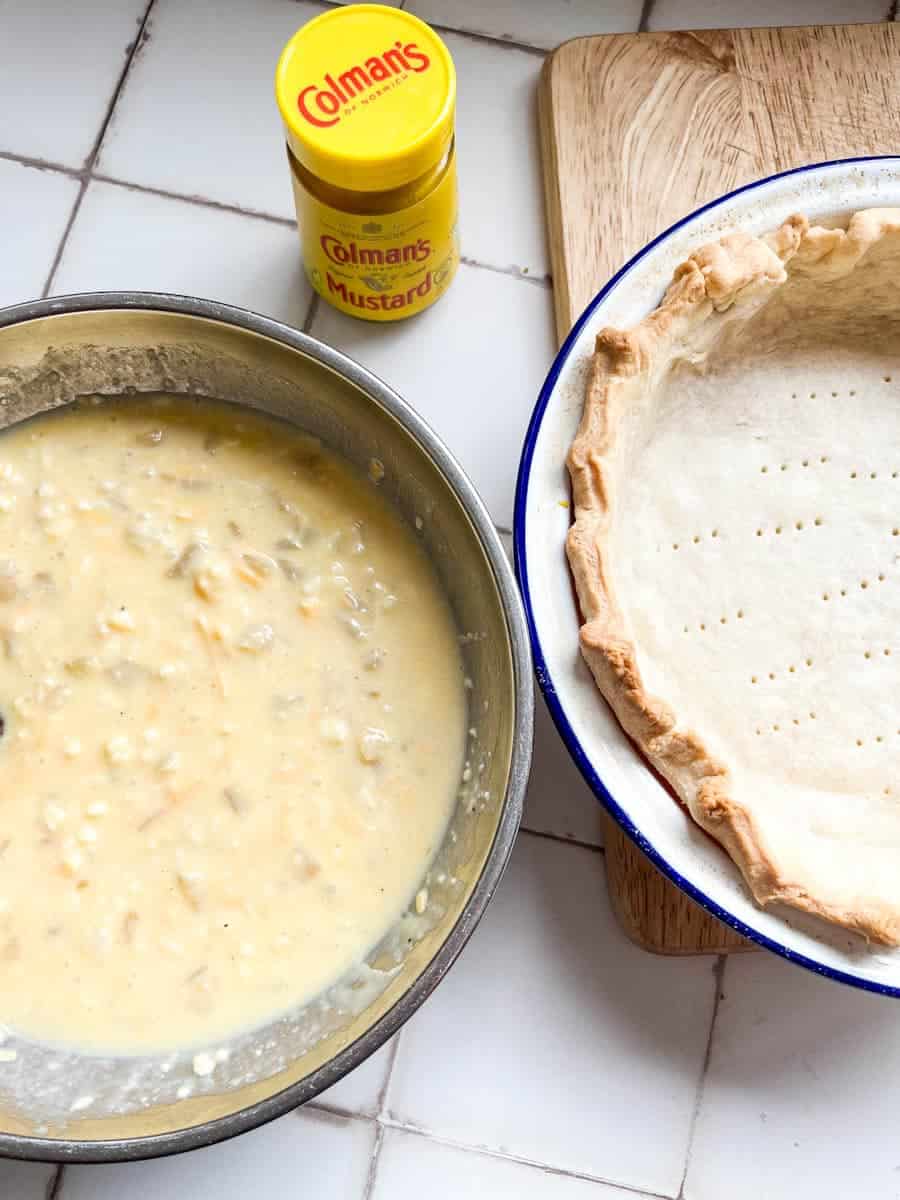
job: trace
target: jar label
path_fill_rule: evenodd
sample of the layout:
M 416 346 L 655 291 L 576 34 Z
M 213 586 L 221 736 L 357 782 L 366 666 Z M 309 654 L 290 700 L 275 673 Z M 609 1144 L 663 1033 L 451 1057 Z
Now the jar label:
M 375 321 L 403 319 L 428 307 L 448 288 L 458 266 L 459 255 L 455 161 L 451 160 L 440 183 L 425 197 L 408 208 L 389 214 L 355 214 L 333 209 L 309 193 L 293 171 L 292 176 L 304 263 L 312 286 L 329 303 L 347 314 Z

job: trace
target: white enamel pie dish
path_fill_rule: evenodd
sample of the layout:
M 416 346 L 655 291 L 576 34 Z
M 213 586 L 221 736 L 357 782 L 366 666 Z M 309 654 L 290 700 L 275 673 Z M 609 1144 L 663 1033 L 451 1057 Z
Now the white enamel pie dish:
M 765 910 L 756 905 L 736 868 L 719 846 L 694 824 L 646 765 L 604 702 L 579 652 L 578 615 L 564 544 L 572 516 L 565 458 L 581 417 L 586 372 L 597 332 L 606 325 L 628 330 L 658 305 L 677 265 L 700 246 L 738 228 L 758 236 L 777 228 L 794 213 L 804 213 L 812 223 L 835 224 L 861 209 L 900 206 L 900 156 L 846 160 L 811 166 L 764 179 L 731 193 L 688 216 L 655 239 L 607 283 L 577 321 L 548 374 L 525 439 L 518 480 L 515 519 L 516 563 L 530 629 L 538 678 L 554 720 L 574 760 L 599 800 L 661 871 L 713 915 L 758 944 L 827 977 L 886 995 L 900 996 L 900 951 L 869 945 L 855 934 L 778 905 Z

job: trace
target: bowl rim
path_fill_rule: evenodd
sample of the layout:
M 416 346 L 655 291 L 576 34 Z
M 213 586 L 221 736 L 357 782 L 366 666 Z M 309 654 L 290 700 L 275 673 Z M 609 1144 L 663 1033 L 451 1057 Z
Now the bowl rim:
M 732 190 L 695 209 L 662 231 L 626 262 L 591 299 L 573 325 L 557 353 L 541 389 L 524 438 L 516 484 L 513 527 L 514 562 L 528 624 L 537 679 L 553 721 L 569 753 L 591 790 L 625 833 L 670 881 L 708 912 L 743 937 L 816 974 L 879 995 L 900 998 L 900 986 L 885 984 L 817 961 L 752 928 L 711 898 L 704 890 L 683 876 L 638 828 L 618 802 L 590 760 L 574 730 L 559 695 L 541 643 L 530 590 L 526 532 L 529 489 L 532 464 L 543 421 L 561 375 L 586 324 L 624 278 L 656 248 L 698 218 L 728 204 L 731 200 L 783 179 L 835 167 L 884 162 L 900 163 L 900 154 L 855 156 L 821 161 L 765 176 Z
M 434 463 L 463 508 L 484 551 L 499 594 L 510 645 L 516 708 L 508 779 L 495 835 L 481 873 L 467 902 L 441 946 L 409 989 L 362 1035 L 306 1077 L 243 1109 L 184 1129 L 130 1138 L 95 1140 L 46 1138 L 0 1133 L 0 1157 L 49 1162 L 95 1163 L 133 1161 L 171 1155 L 213 1145 L 259 1126 L 306 1103 L 338 1081 L 378 1049 L 408 1020 L 445 976 L 478 924 L 506 869 L 521 821 L 531 759 L 534 703 L 532 661 L 528 629 L 515 576 L 496 527 L 476 489 L 453 454 L 423 418 L 388 384 L 350 357 L 290 325 L 237 306 L 179 294 L 138 291 L 74 293 L 0 308 L 0 330 L 37 319 L 90 311 L 137 310 L 173 313 L 233 326 L 284 344 L 347 379 L 399 422 Z

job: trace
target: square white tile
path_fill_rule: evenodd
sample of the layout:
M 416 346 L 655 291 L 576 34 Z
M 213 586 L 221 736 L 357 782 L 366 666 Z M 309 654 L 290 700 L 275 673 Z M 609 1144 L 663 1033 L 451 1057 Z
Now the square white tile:
M 649 30 L 720 28 L 753 26 L 800 25 L 881 21 L 887 16 L 887 7 L 882 0 L 794 0 L 788 7 L 780 0 L 760 0 L 748 5 L 745 0 L 655 0 L 649 19 Z
M 897 1143 L 896 1092 L 900 1068 L 900 1011 L 897 1000 L 873 996 L 821 978 L 766 953 L 728 958 L 710 1060 L 685 1189 L 686 1200 L 819 1200 L 826 1197 L 895 1197 L 900 1195 L 900 1156 Z
M 354 1114 L 375 1115 L 379 1112 L 380 1104 L 393 1060 L 396 1039 L 392 1039 L 347 1076 L 318 1097 L 314 1103 Z
M 26 167 L 14 162 L 0 160 L 0 223 L 7 232 L 3 239 L 2 262 L 0 266 L 0 306 L 40 297 L 80 187 L 76 180 L 55 172 Z
M 362 1200 L 374 1145 L 374 1124 L 307 1110 L 289 1115 L 223 1144 L 174 1157 L 127 1164 L 67 1167 L 59 1200 L 246 1200 L 251 1197 L 280 1200 L 301 1196 L 324 1200 Z M 8 1200 L 20 1200 L 13 1194 Z
M 85 163 L 99 133 L 149 0 L 40 0 L 39 4 L 21 0 L 0 0 L 0 150 L 80 168 Z
M 563 1175 L 539 1166 L 527 1165 L 441 1144 L 416 1134 L 387 1130 L 383 1144 L 371 1200 L 419 1200 L 426 1196 L 431 1200 L 454 1200 L 458 1197 L 480 1196 L 488 1200 L 640 1200 L 639 1193 Z
M 280 52 L 293 33 L 323 9 L 319 5 L 284 0 L 157 0 L 149 24 L 150 38 L 130 72 L 101 151 L 98 169 L 105 174 L 184 195 L 197 196 L 284 217 L 293 217 L 293 201 L 280 117 L 274 96 L 274 73 Z
M 484 920 L 458 962 L 420 1012 L 405 1027 L 387 1096 L 391 1117 L 458 1144 L 484 1147 L 633 1188 L 674 1197 L 680 1184 L 712 1011 L 714 982 L 710 959 L 655 958 L 627 942 L 608 907 L 602 857 L 594 852 L 527 835 L 519 838 L 510 868 Z
M 551 292 L 546 288 L 499 273 L 463 265 L 447 294 L 426 312 L 402 322 L 378 324 L 345 316 L 321 301 L 311 329 L 315 336 L 345 351 L 390 384 L 427 420 L 455 453 L 479 490 L 496 522 L 510 526 L 515 478 L 525 428 L 554 353 Z
M 11 1160 L 0 1160 L 0 1196 L 5 1200 L 45 1200 L 57 1170 L 56 1166 L 23 1162 Z
M 538 137 L 537 84 L 543 58 L 510 47 L 450 34 L 444 37 L 456 65 L 458 80 L 457 130 L 461 248 L 464 256 L 502 268 L 513 267 L 533 275 L 546 276 L 550 270 L 545 231 Z
M 55 295 L 84 290 L 144 289 L 183 293 L 212 298 L 256 310 L 300 327 L 308 312 L 311 292 L 302 271 L 296 230 L 291 226 L 95 181 L 89 186 L 66 245 L 53 285 Z
M 535 731 L 532 769 L 526 799 L 523 824 L 525 828 L 595 845 L 602 845 L 601 806 L 576 767 L 555 727 L 539 689 L 535 688 Z
M 637 31 L 642 5 L 641 0 L 494 0 L 490 3 L 474 0 L 409 0 L 406 9 L 436 24 L 538 47 L 550 49 L 571 38 L 593 34 Z

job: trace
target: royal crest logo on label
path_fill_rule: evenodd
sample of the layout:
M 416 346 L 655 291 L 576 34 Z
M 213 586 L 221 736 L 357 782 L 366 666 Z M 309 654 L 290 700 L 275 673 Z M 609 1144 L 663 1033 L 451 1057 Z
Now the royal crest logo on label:
M 376 85 L 393 80 L 407 72 L 422 73 L 430 68 L 431 60 L 414 42 L 403 44 L 400 40 L 380 54 L 369 56 L 363 63 L 350 66 L 336 77 L 330 72 L 326 73 L 322 83 L 309 84 L 301 89 L 297 97 L 297 107 L 304 120 L 318 128 L 327 128 L 337 125 L 342 117 L 344 109 L 358 97 L 363 96 Z

